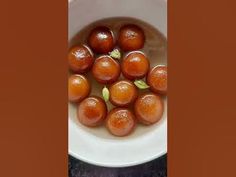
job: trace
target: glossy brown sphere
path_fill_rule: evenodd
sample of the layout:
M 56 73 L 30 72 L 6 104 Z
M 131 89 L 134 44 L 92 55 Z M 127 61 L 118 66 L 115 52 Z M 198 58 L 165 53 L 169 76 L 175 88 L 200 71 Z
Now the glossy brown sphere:
M 147 82 L 150 87 L 151 91 L 156 92 L 154 93 L 166 94 L 167 92 L 167 67 L 165 66 L 157 66 L 153 68 L 149 71 L 147 78 Z
M 127 106 L 128 106 L 134 102 L 138 95 L 138 91 L 135 85 L 131 82 L 127 80 L 121 80 L 123 81 L 118 81 L 112 85 L 109 89 L 110 93 L 110 100 L 113 105 L 122 107 Z
M 138 97 L 135 103 L 135 106 L 134 106 L 136 118 L 142 123 L 146 125 L 154 124 L 160 120 L 163 114 L 164 109 L 163 107 L 163 103 L 160 97 L 155 94 L 149 93 L 143 95 Z
M 107 112 L 107 108 L 105 103 L 103 99 L 100 98 L 95 96 L 92 96 L 85 99 L 78 105 L 77 112 L 77 117 L 80 122 L 81 123 L 86 126 L 93 127 L 98 126 L 105 120 Z
M 142 53 L 137 51 L 136 51 L 128 54 L 123 60 L 121 66 L 122 72 L 124 76 L 125 77 L 130 80 L 140 79 L 146 76 L 147 73 L 149 69 L 149 61 L 147 57 Z
M 102 26 L 98 27 L 97 27 L 91 31 L 91 32 L 88 39 L 89 46 L 91 47 L 94 52 L 101 54 L 106 54 L 111 51 L 113 50 L 115 43 L 114 38 L 112 32 L 109 28 Z
M 143 48 L 145 40 L 145 36 L 143 30 L 139 27 L 135 25 L 124 25 L 120 30 L 118 39 L 118 43 L 120 47 L 123 51 L 127 51 L 138 50 L 142 48 Z
M 87 72 L 92 66 L 94 61 L 93 53 L 91 51 L 88 47 L 83 45 L 78 45 L 80 46 L 75 46 L 70 49 L 68 56 L 69 68 L 74 72 L 80 74 Z
M 79 102 L 88 96 L 90 92 L 90 86 L 89 82 L 86 78 L 85 76 L 76 74 L 70 76 L 68 82 L 68 95 L 69 101 L 74 102 Z
M 110 56 L 105 55 L 96 59 L 92 69 L 92 73 L 94 77 L 99 83 L 104 84 L 109 84 L 113 83 L 119 78 L 120 74 L 120 67 L 119 63 L 110 57 Z
M 121 108 L 114 108 L 114 109 L 110 111 L 107 117 L 106 125 L 111 134 L 112 134 L 116 136 L 125 136 L 131 133 L 134 129 L 136 124 L 135 117 L 132 112 L 127 109 Z

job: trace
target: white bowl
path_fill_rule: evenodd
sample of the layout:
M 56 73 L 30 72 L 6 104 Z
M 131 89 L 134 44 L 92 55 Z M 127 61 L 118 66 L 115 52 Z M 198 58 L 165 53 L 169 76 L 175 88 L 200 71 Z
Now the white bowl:
M 105 128 L 103 127 L 93 129 L 82 126 L 76 119 L 75 108 L 70 103 L 68 107 L 69 113 L 69 154 L 83 161 L 96 165 L 108 167 L 123 167 L 141 164 L 159 157 L 167 152 L 167 100 L 164 98 L 165 109 L 163 117 L 161 121 L 154 125 L 146 127 L 139 125 L 135 131 L 129 136 L 121 138 L 115 137 L 109 134 Z M 160 31 L 167 38 L 167 4 L 165 0 L 87 0 L 73 0 L 69 2 L 69 41 L 73 38 L 75 34 L 83 28 L 91 23 L 101 19 L 113 17 L 129 17 L 139 19 L 150 24 Z M 152 65 L 159 64 L 167 64 L 165 55 L 158 64 L 155 60 L 151 61 Z

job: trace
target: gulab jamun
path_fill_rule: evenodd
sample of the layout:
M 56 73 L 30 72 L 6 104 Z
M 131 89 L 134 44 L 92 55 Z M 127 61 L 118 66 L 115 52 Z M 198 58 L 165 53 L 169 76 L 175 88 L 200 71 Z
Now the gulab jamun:
M 68 95 L 69 101 L 74 102 L 79 102 L 88 96 L 90 92 L 90 84 L 86 77 L 82 75 L 76 74 L 69 76 L 68 85 Z
M 112 104 L 116 106 L 123 107 L 128 106 L 134 102 L 138 95 L 138 91 L 135 85 L 131 82 L 127 80 L 116 81 L 109 89 L 110 95 L 110 100 Z
M 88 38 L 88 41 L 89 45 L 95 53 L 102 54 L 107 54 L 107 53 L 112 51 L 115 45 L 114 37 L 112 31 L 107 27 L 103 26 L 99 26 L 99 27 L 94 28 L 91 32 Z
M 118 41 L 118 43 L 120 47 L 123 51 L 127 51 L 138 50 L 142 48 L 143 48 L 145 40 L 145 36 L 143 30 L 141 28 L 136 25 L 130 24 L 131 25 L 126 25 L 122 27 L 121 28 L 119 32 Z
M 143 53 L 138 51 L 136 51 L 129 53 L 123 60 L 121 66 L 122 72 L 124 76 L 125 77 L 130 80 L 141 79 L 146 76 L 147 73 L 149 69 L 149 60 Z
M 134 107 L 135 115 L 138 120 L 142 123 L 146 125 L 148 125 L 153 124 L 159 121 L 162 117 L 164 109 L 162 100 L 161 99 L 158 95 L 151 93 L 146 93 L 146 94 L 139 96 L 136 101 Z
M 110 133 L 116 136 L 125 136 L 129 134 L 134 130 L 136 123 L 135 117 L 133 113 L 127 109 L 123 108 L 114 108 L 108 113 L 106 122 L 106 126 Z
M 99 83 L 104 84 L 109 84 L 113 83 L 119 78 L 120 74 L 120 66 L 118 62 L 116 61 L 111 57 L 107 55 L 105 55 L 96 59 L 93 66 L 92 71 L 92 73 L 94 77 Z
M 156 92 L 154 93 L 165 94 L 167 93 L 167 67 L 165 66 L 156 66 L 150 70 L 147 76 L 147 82 L 150 87 L 151 91 Z
M 87 72 L 92 66 L 94 61 L 93 53 L 92 52 L 87 46 L 83 45 L 79 45 L 71 48 L 69 52 L 68 57 L 69 68 L 74 72 L 80 74 Z
M 85 99 L 78 105 L 77 112 L 77 117 L 80 123 L 81 123 L 86 126 L 92 127 L 99 126 L 105 120 L 107 113 L 107 107 L 104 101 L 104 100 L 99 97 L 95 96 L 92 96 Z

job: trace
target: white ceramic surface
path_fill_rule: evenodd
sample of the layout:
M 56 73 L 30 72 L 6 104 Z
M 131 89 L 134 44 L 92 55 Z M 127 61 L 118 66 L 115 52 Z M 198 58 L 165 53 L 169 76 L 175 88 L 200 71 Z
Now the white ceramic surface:
M 120 138 L 110 135 L 104 127 L 93 129 L 82 126 L 76 119 L 75 110 L 74 106 L 69 104 L 68 108 L 69 116 L 69 154 L 83 161 L 100 166 L 113 167 L 121 167 L 137 165 L 154 159 L 159 157 L 167 152 L 167 101 L 165 98 L 165 111 L 162 120 L 153 126 L 147 127 L 139 125 L 133 134 L 126 137 Z M 104 18 L 113 17 L 131 17 L 139 19 L 150 24 L 159 30 L 163 35 L 167 37 L 167 4 L 165 0 L 87 0 L 72 0 L 69 4 L 69 40 L 85 26 L 93 22 Z M 162 63 L 156 63 L 159 64 L 166 64 L 166 57 L 162 58 Z

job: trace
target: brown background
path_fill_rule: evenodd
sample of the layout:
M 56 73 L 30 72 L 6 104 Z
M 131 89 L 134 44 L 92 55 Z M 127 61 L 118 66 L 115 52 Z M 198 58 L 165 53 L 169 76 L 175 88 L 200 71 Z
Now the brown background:
M 236 142 L 236 93 L 235 77 L 236 55 L 235 51 L 236 41 L 235 9 L 236 5 L 235 0 L 216 0 L 212 1 L 200 0 L 196 1 L 182 0 L 168 0 L 169 8 L 168 12 L 169 78 L 168 153 L 168 177 L 200 177 L 235 176 Z M 67 48 L 67 0 L 36 1 L 28 0 L 21 1 L 2 1 L 0 10 L 1 34 L 0 97 L 0 176 L 8 177 L 63 177 L 67 176 L 67 70 L 66 54 Z
M 235 71 L 236 63 L 236 25 L 235 21 L 236 13 L 235 9 L 236 5 L 236 1 L 232 0 L 198 0 L 194 1 L 184 0 L 168 0 L 168 45 L 169 83 L 168 87 L 169 91 L 168 124 L 168 177 L 231 177 L 236 176 L 235 166 L 236 152 L 236 93 L 236 75 Z
M 67 176 L 67 102 L 67 62 L 66 58 L 67 44 L 67 0 L 24 0 L 16 1 L 1 1 L 0 18 L 1 40 L 0 87 L 0 165 L 0 177 L 63 177 Z

